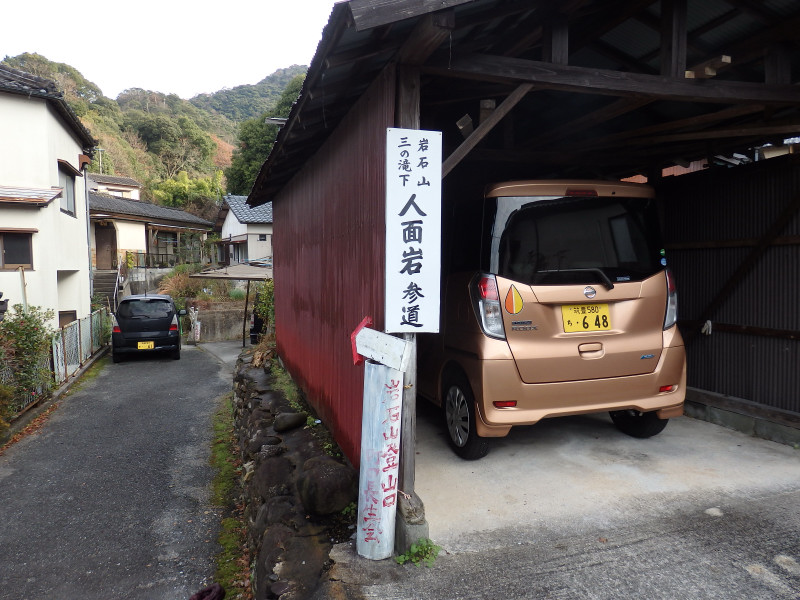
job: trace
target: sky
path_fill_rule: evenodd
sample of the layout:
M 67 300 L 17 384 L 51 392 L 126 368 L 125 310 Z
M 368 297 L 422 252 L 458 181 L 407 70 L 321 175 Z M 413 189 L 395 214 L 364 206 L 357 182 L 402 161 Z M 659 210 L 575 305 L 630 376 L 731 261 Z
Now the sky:
M 139 0 L 135 2 L 111 0 L 101 3 L 78 3 L 59 0 L 2 0 L 2 31 L 0 38 L 0 59 L 28 52 L 41 54 L 51 61 L 68 64 L 98 86 L 106 97 L 114 98 L 126 88 L 140 88 L 190 98 L 196 95 L 258 82 L 275 71 L 296 64 L 308 65 L 314 55 L 335 0 L 228 0 L 213 3 L 206 0 Z

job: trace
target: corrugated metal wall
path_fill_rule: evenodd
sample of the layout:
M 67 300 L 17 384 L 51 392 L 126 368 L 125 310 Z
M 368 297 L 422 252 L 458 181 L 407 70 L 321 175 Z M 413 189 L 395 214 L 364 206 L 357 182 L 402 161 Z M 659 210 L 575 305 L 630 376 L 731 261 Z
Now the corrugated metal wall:
M 697 320 L 732 275 L 753 250 L 753 246 L 702 248 L 705 243 L 760 239 L 800 192 L 800 163 L 792 156 L 729 169 L 722 168 L 666 179 L 659 186 L 659 195 L 664 202 L 665 230 L 669 264 L 675 273 L 678 287 L 680 319 Z M 718 331 L 709 336 L 698 335 L 684 329 L 684 335 L 691 340 L 687 345 L 688 367 L 688 385 L 705 390 L 756 402 L 770 407 L 800 413 L 800 340 Z M 782 331 L 800 331 L 800 248 L 795 237 L 794 243 L 771 246 L 733 293 L 711 317 L 712 323 L 738 325 Z M 800 215 L 796 214 L 780 234 L 783 238 L 800 235 Z
M 385 71 L 352 109 L 323 147 L 273 201 L 276 315 L 276 334 L 279 354 L 295 380 L 305 391 L 309 401 L 333 432 L 345 454 L 357 466 L 359 456 L 364 367 L 352 365 L 350 334 L 365 316 L 371 316 L 377 329 L 383 327 L 383 294 L 385 162 L 385 129 L 394 125 L 395 85 L 394 68 Z

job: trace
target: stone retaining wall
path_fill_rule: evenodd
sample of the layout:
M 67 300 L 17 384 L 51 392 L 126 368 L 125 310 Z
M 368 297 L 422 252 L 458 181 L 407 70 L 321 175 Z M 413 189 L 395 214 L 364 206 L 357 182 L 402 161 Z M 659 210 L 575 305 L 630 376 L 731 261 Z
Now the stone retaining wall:
M 341 517 L 342 511 L 357 499 L 358 474 L 352 467 L 327 455 L 307 423 L 308 415 L 291 405 L 284 394 L 274 388 L 271 376 L 262 368 L 251 367 L 252 354 L 243 353 L 238 362 L 234 377 L 234 421 L 243 463 L 243 496 L 249 543 L 255 557 L 253 590 L 256 600 L 279 598 L 290 600 L 310 598 L 330 564 L 329 553 L 335 540 L 332 536 L 335 521 Z

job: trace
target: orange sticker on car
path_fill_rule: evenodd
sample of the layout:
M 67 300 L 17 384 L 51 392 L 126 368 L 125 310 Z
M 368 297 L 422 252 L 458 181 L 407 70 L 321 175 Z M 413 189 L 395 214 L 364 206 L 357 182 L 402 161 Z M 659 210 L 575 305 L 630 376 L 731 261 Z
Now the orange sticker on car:
M 505 300 L 505 308 L 509 314 L 517 314 L 523 309 L 523 301 L 521 296 L 515 286 L 512 285 L 507 294 Z

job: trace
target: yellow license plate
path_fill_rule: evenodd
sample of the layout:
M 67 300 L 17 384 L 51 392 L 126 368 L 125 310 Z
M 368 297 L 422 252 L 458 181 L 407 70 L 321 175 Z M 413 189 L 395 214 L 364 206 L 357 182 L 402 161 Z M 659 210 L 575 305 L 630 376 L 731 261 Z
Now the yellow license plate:
M 145 342 L 138 342 L 138 349 L 141 350 L 147 350 L 154 349 L 154 341 L 147 341 Z
M 563 326 L 565 333 L 574 332 L 603 331 L 611 329 L 609 306 L 605 303 L 601 304 L 561 305 Z

